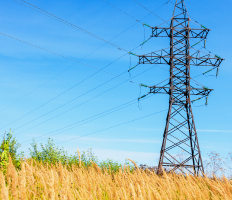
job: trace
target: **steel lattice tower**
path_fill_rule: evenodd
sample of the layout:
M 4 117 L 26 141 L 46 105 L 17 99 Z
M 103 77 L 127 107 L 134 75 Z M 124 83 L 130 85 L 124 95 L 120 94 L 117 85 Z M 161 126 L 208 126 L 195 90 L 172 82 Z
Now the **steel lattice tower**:
M 170 76 L 167 84 L 161 86 L 145 86 L 150 88 L 150 93 L 162 93 L 169 94 L 169 108 L 166 120 L 166 124 L 164 132 L 158 168 L 158 173 L 162 172 L 162 168 L 171 169 L 171 171 L 176 171 L 187 172 L 196 175 L 204 171 L 199 144 L 191 104 L 190 96 L 197 95 L 192 101 L 208 96 L 212 89 L 202 86 L 193 86 L 192 84 L 194 80 L 190 77 L 190 66 L 194 65 L 199 67 L 204 66 L 211 66 L 218 69 L 219 66 L 224 59 L 223 59 L 216 55 L 213 56 L 209 53 L 203 53 L 198 50 L 196 50 L 189 44 L 192 39 L 205 40 L 210 30 L 203 26 L 199 28 L 190 28 L 190 20 L 185 5 L 184 0 L 176 0 L 173 15 L 171 20 L 170 27 L 152 27 L 152 33 L 151 37 L 170 37 L 170 48 L 144 55 L 139 55 L 139 64 L 165 64 L 170 66 Z M 180 160 L 175 157 L 179 150 L 183 151 L 188 155 L 180 161 Z

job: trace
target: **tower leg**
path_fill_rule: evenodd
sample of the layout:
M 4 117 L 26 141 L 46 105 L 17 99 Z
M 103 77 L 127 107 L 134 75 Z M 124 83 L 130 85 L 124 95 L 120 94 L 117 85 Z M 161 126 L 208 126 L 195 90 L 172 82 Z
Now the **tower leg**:
M 177 101 L 178 97 L 175 97 L 176 101 L 170 101 L 169 106 L 169 110 L 167 116 L 165 130 L 163 136 L 163 141 L 161 149 L 159 162 L 158 169 L 158 173 L 162 173 L 162 168 L 164 168 L 168 171 L 174 172 L 189 173 L 193 175 L 199 175 L 199 171 L 204 172 L 202 162 L 200 150 L 194 120 L 192 112 L 191 105 L 188 99 L 186 99 L 185 103 L 181 104 Z M 183 153 L 180 156 L 180 150 Z

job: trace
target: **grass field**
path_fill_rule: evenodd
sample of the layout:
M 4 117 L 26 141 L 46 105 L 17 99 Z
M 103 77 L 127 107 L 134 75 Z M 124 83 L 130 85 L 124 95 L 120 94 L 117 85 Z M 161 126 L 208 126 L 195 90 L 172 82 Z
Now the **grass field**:
M 86 168 L 78 165 L 66 166 L 61 164 L 51 165 L 31 161 L 23 161 L 20 170 L 16 170 L 13 164 L 10 161 L 6 174 L 0 173 L 1 197 L 2 200 L 11 199 L 31 200 L 32 199 L 47 199 L 51 200 L 58 199 L 66 200 L 83 199 L 87 200 L 98 199 L 110 199 L 114 200 L 121 199 L 139 199 L 157 199 L 161 200 L 180 199 L 180 200 L 185 199 L 189 200 L 193 199 L 197 200 L 204 199 L 223 199 L 232 200 L 232 181 L 225 178 L 220 179 L 214 178 L 186 176 L 174 174 L 165 174 L 162 176 L 158 176 L 153 172 L 141 170 L 138 169 L 131 172 L 128 167 L 121 168 L 118 172 L 112 172 L 108 169 L 103 170 L 93 163 L 93 165 Z

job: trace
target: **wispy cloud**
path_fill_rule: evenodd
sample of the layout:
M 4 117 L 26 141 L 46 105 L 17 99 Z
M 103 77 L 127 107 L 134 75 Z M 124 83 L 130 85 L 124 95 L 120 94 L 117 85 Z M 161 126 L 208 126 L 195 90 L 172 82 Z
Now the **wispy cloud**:
M 158 129 L 144 128 L 128 128 L 128 130 L 142 131 L 162 131 L 165 129 Z
M 129 139 L 111 138 L 106 138 L 88 137 L 82 137 L 77 139 L 74 141 L 93 142 L 120 142 L 137 143 L 159 143 L 160 141 L 155 140 L 137 139 Z M 51 137 L 52 138 L 56 140 L 64 140 L 64 136 L 62 135 L 56 135 L 55 137 Z M 65 139 L 68 140 L 79 136 L 69 135 L 65 135 Z M 40 138 L 39 137 L 39 141 L 46 140 L 49 138 L 49 136 L 44 137 Z M 33 135 L 34 136 L 38 137 L 40 135 Z M 32 135 L 28 135 L 29 136 L 31 137 Z
M 87 142 L 108 142 L 106 143 L 115 142 L 120 142 L 137 143 L 159 143 L 159 141 L 155 140 L 136 139 L 127 139 L 111 138 L 105 138 L 89 137 L 81 137 L 83 138 L 78 138 L 78 142 L 82 142 L 80 141 Z M 56 136 L 55 140 L 63 140 L 64 138 L 63 136 Z M 67 139 L 72 139 L 73 137 L 73 135 L 66 135 L 65 138 Z
M 97 157 L 101 160 L 104 160 L 108 158 L 121 162 L 124 162 L 126 158 L 129 158 L 139 163 L 137 164 L 147 164 L 151 166 L 157 165 L 157 162 L 159 157 L 159 153 L 138 152 L 130 151 L 115 150 L 109 149 L 93 149 L 93 151 Z
M 162 131 L 163 133 L 164 129 L 158 129 L 144 128 L 129 128 L 129 130 L 142 131 Z M 232 130 L 211 130 L 197 129 L 197 132 L 217 132 L 228 133 L 232 133 Z M 188 129 L 184 129 L 182 130 L 188 131 Z
M 145 140 L 141 139 L 143 140 L 135 139 L 123 139 L 111 138 L 113 139 L 105 138 L 101 138 L 85 137 L 87 138 L 82 138 L 82 140 L 97 142 L 128 142 L 135 143 L 133 142 L 140 143 L 156 143 L 159 141 L 153 140 Z
M 197 129 L 197 132 L 221 132 L 228 133 L 232 133 L 232 130 L 209 130 Z

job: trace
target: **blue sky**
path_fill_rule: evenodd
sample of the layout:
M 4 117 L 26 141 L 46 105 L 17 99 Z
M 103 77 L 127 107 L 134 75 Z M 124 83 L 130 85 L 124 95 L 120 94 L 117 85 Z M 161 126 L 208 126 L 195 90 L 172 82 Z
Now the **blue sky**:
M 29 145 L 33 137 L 40 143 L 45 143 L 50 135 L 57 144 L 64 147 L 70 153 L 74 153 L 77 147 L 82 151 L 92 148 L 94 153 L 101 159 L 111 158 L 122 162 L 127 158 L 149 165 L 156 165 L 161 145 L 168 105 L 168 96 L 159 94 L 153 95 L 141 102 L 140 110 L 136 101 L 140 93 L 139 83 L 154 85 L 168 77 L 168 72 L 156 66 L 140 65 L 131 73 L 133 83 L 124 80 L 130 79 L 130 75 L 125 73 L 118 79 L 108 73 L 118 75 L 126 71 L 137 62 L 136 57 L 127 55 L 121 50 L 37 12 L 13 0 L 1 2 L 0 15 L 1 32 L 67 57 L 72 59 L 64 58 L 0 34 L 0 60 L 1 64 L 0 71 L 1 96 L 0 103 L 1 129 L 2 134 L 11 128 L 22 146 L 21 150 L 28 154 Z M 232 112 L 231 100 L 232 96 L 231 91 L 232 87 L 230 83 L 232 73 L 231 62 L 231 51 L 232 41 L 230 35 L 232 25 L 230 9 L 232 5 L 231 1 L 196 1 L 185 0 L 190 16 L 211 30 L 207 42 L 207 49 L 216 54 L 226 59 L 221 65 L 219 77 L 211 76 L 200 76 L 195 80 L 207 86 L 214 89 L 209 98 L 209 105 L 205 108 L 204 100 L 196 102 L 193 109 L 201 150 L 205 160 L 208 152 L 215 151 L 224 156 L 231 150 L 232 130 L 231 126 Z M 141 23 L 136 23 L 135 19 L 137 19 L 152 26 L 160 25 L 163 21 L 137 4 L 133 0 L 123 1 L 107 1 L 136 18 L 134 19 L 114 8 L 102 0 L 76 1 L 69 0 L 61 1 L 30 0 L 31 3 L 96 35 L 108 40 L 120 47 L 129 50 L 133 49 L 143 42 L 144 38 L 148 38 L 151 30 L 143 27 Z M 168 47 L 168 40 L 153 37 L 142 49 L 138 48 L 132 51 L 138 54 L 142 54 Z M 81 121 L 133 100 L 134 104 L 92 121 Z M 170 20 L 174 5 L 170 3 L 154 12 L 164 20 Z M 163 5 L 166 1 L 151 1 L 145 0 L 140 2 L 152 11 Z M 75 59 L 99 69 L 107 66 L 104 70 L 109 73 L 100 72 L 81 83 L 80 82 L 96 72 L 96 69 L 71 61 Z M 107 130 L 99 132 L 97 131 L 145 116 L 158 112 L 161 112 L 151 116 Z M 84 124 L 62 132 L 57 130 L 80 121 Z M 207 70 L 203 68 L 197 68 L 193 66 L 191 70 L 192 77 Z M 141 94 L 145 94 L 149 91 L 142 87 Z M 214 71 L 209 75 L 215 75 Z M 84 135 L 88 136 L 77 138 Z

